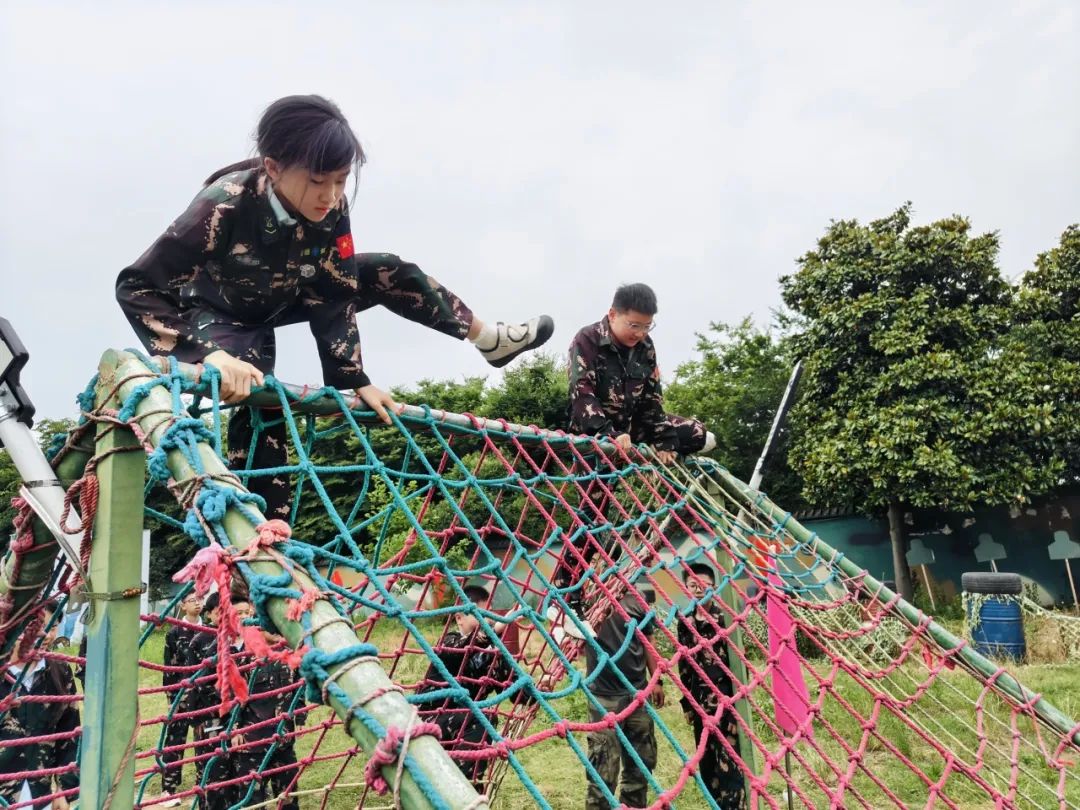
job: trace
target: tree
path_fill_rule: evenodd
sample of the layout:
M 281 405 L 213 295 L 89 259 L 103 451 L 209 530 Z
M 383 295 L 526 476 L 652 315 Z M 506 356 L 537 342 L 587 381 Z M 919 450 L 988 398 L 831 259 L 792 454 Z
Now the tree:
M 1014 294 L 997 267 L 998 239 L 995 233 L 971 236 L 969 221 L 957 215 L 923 227 L 910 227 L 910 203 L 886 218 L 863 226 L 853 220 L 833 222 L 814 249 L 800 259 L 797 272 L 781 279 L 784 302 L 802 319 L 802 331 L 792 338 L 795 351 L 804 358 L 803 393 L 796 407 L 792 464 L 804 479 L 804 495 L 812 504 L 848 505 L 872 514 L 887 509 L 898 589 L 909 600 L 913 591 L 905 556 L 907 544 L 904 515 L 909 506 L 967 510 L 975 504 L 1019 503 L 1055 484 L 1061 463 L 1046 463 L 1039 427 L 1047 415 L 1046 405 L 1035 393 L 1039 369 L 1002 351 Z
M 738 324 L 711 323 L 707 334 L 698 333 L 696 351 L 701 356 L 678 366 L 673 382 L 665 388 L 665 406 L 668 411 L 702 420 L 717 437 L 717 449 L 711 454 L 741 480 L 748 481 L 765 442 L 792 370 L 789 347 L 783 339 L 775 338 L 772 331 L 757 329 L 748 317 Z M 775 450 L 765 480 L 765 488 L 776 502 L 791 510 L 801 501 L 800 492 L 802 484 L 787 462 L 788 433 L 784 432 Z
M 543 352 L 537 352 L 506 372 L 500 384 L 486 391 L 481 411 L 483 415 L 492 418 L 499 418 L 525 425 L 531 425 L 554 430 L 565 429 L 568 421 L 568 379 L 565 365 L 554 356 Z
M 1080 412 L 1075 405 L 1080 398 L 1080 225 L 1074 224 L 1065 230 L 1058 246 L 1038 256 L 1034 268 L 1023 277 L 1018 292 L 1013 325 L 1006 348 L 1013 363 L 1020 357 L 1025 362 L 1037 364 L 1039 369 L 1038 393 L 1052 408 L 1045 420 L 1035 427 L 1047 438 L 1046 464 L 1060 458 L 1064 466 L 1063 478 L 1070 483 L 1080 482 Z

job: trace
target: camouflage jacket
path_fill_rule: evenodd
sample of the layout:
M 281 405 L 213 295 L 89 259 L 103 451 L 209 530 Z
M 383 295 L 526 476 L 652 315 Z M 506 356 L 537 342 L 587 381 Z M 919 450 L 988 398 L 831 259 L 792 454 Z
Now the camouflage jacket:
M 448 631 L 435 649 L 441 663 L 465 690 L 471 702 L 483 700 L 489 693 L 505 688 L 511 676 L 510 667 L 497 648 L 493 647 L 489 638 L 479 631 L 465 637 L 457 630 Z M 434 701 L 422 702 L 420 708 L 425 715 L 432 715 L 442 730 L 444 743 L 461 736 L 463 728 L 479 729 L 479 722 L 468 707 L 468 703 L 462 695 L 460 701 L 449 697 Z M 423 681 L 417 691 L 417 695 L 448 689 L 450 685 L 433 662 L 429 667 Z
M 681 658 L 678 666 L 679 676 L 685 690 L 696 699 L 701 706 L 711 713 L 718 704 L 717 691 L 729 697 L 733 695 L 732 681 L 721 663 L 727 665 L 728 646 L 724 640 L 709 641 L 717 636 L 718 631 L 711 622 L 698 616 L 696 611 L 680 620 L 677 629 L 678 642 L 687 649 L 699 645 L 698 635 L 706 641 L 698 653 Z M 724 619 L 716 608 L 707 608 L 720 628 L 724 627 Z M 692 705 L 685 694 L 679 699 L 684 711 L 692 711 Z M 702 669 L 700 674 L 691 663 L 690 658 Z
M 291 323 L 307 321 L 319 349 L 325 384 L 340 387 L 359 387 L 370 383 L 363 370 L 355 314 L 357 271 L 345 199 L 318 224 L 291 217 L 283 207 L 263 169 L 251 168 L 223 173 L 207 185 L 186 210 L 142 256 L 118 275 L 116 298 L 145 347 L 154 355 L 172 354 L 184 362 L 198 362 L 219 348 L 238 354 L 224 335 L 270 329 Z M 273 356 L 251 359 L 264 372 L 273 370 Z
M 568 360 L 570 407 L 570 431 L 583 434 L 614 436 L 628 432 L 635 442 L 647 442 L 662 450 L 676 449 L 677 443 L 675 432 L 664 411 L 660 376 L 654 344 L 648 337 L 631 349 L 619 346 L 612 338 L 606 315 L 602 320 L 580 330 L 571 343 Z
M 279 723 L 283 734 L 289 735 L 295 730 L 296 720 L 286 714 L 295 696 L 295 690 L 277 693 L 297 681 L 296 675 L 286 664 L 273 661 L 262 661 L 251 670 L 248 677 L 249 698 L 239 709 L 234 726 L 243 733 L 248 741 L 268 739 L 277 734 Z M 245 652 L 238 656 L 237 663 L 243 667 L 255 660 L 252 655 Z M 273 718 L 278 718 L 279 722 L 270 723 Z M 249 728 L 258 724 L 266 724 L 255 728 Z M 291 739 L 283 744 L 292 745 Z

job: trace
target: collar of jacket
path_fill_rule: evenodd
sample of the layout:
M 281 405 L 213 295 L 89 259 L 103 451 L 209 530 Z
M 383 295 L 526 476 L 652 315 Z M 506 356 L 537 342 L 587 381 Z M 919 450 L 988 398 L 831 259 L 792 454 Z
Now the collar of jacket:
M 255 187 L 255 192 L 259 209 L 262 239 L 264 243 L 270 244 L 282 238 L 284 234 L 292 231 L 302 222 L 306 229 L 331 233 L 343 214 L 344 201 L 339 202 L 338 207 L 328 213 L 324 219 L 317 223 L 299 219 L 290 215 L 275 192 L 269 178 L 264 171 L 260 171 Z
M 596 328 L 598 339 L 598 345 L 611 347 L 613 351 L 619 351 L 621 344 L 617 344 L 612 337 L 611 332 L 609 318 L 605 315 L 600 322 L 596 323 Z M 636 352 L 638 348 L 647 346 L 651 343 L 651 339 L 647 334 L 645 339 L 641 341 L 634 347 L 622 347 L 632 355 Z
M 598 343 L 602 346 L 612 346 L 613 344 L 610 328 L 609 318 L 606 314 L 597 325 Z

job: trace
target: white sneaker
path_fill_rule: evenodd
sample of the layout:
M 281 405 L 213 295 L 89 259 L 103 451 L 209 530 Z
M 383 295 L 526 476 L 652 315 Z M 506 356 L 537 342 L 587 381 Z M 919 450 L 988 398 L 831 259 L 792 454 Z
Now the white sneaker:
M 521 353 L 542 346 L 551 336 L 554 329 L 553 319 L 546 315 L 541 315 L 519 324 L 506 324 L 500 321 L 496 327 L 496 342 L 492 348 L 478 348 L 489 364 L 497 368 L 505 366 Z
M 715 433 L 711 432 L 707 432 L 705 444 L 699 452 L 703 454 L 711 451 L 716 448 L 717 444 Z

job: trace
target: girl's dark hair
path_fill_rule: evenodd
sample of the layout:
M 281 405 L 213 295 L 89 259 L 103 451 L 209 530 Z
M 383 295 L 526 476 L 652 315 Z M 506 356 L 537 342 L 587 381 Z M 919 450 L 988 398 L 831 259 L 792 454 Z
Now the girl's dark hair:
M 341 169 L 350 165 L 357 173 L 367 159 L 358 139 L 342 112 L 332 101 L 317 95 L 294 95 L 280 98 L 269 105 L 260 117 L 255 136 L 259 156 L 271 158 L 286 168 L 298 166 L 317 174 Z

